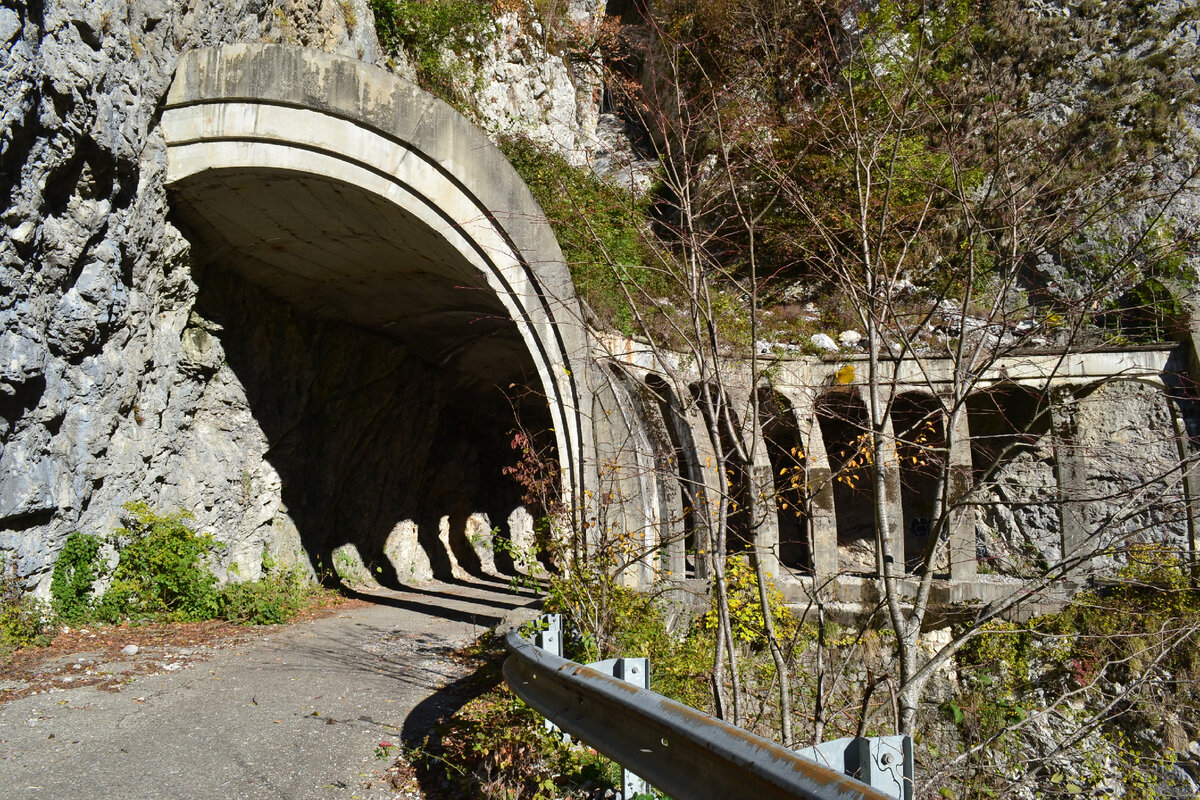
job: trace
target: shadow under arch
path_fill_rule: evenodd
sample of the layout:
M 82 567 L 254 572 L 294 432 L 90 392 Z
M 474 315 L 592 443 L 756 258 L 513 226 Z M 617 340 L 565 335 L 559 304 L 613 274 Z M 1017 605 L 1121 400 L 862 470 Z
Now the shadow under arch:
M 386 564 L 383 544 L 397 521 L 413 520 L 438 575 L 450 571 L 437 531 L 446 520 L 456 560 L 476 574 L 481 566 L 461 532 L 473 511 L 487 511 L 493 523 L 502 522 L 520 501 L 499 475 L 512 460 L 506 437 L 513 426 L 505 388 L 516 383 L 539 387 L 544 402 L 521 412 L 554 432 L 566 494 L 579 493 L 587 435 L 579 414 L 586 385 L 586 344 L 571 280 L 548 225 L 525 185 L 485 136 L 445 104 L 384 70 L 317 50 L 279 45 L 232 45 L 189 52 L 182 56 L 161 117 L 172 220 L 189 237 L 200 290 L 197 324 L 219 337 L 227 363 L 242 384 L 268 447 L 264 456 L 280 475 L 282 500 L 313 560 L 328 565 L 329 554 L 341 543 L 355 543 L 368 563 Z
M 679 483 L 681 502 L 681 520 L 683 528 L 685 559 L 684 577 L 705 578 L 708 572 L 708 556 L 712 543 L 705 478 L 693 431 L 678 397 L 664 378 L 650 372 L 645 379 L 645 385 L 658 405 L 673 451 L 675 474 Z
M 763 438 L 772 469 L 779 531 L 779 560 L 785 567 L 811 574 L 813 568 L 810 501 L 805 445 L 791 401 L 781 393 L 769 387 L 760 387 L 758 391 Z
M 874 485 L 869 478 L 865 452 L 869 451 L 869 424 L 866 406 L 856 391 L 849 389 L 827 391 L 817 397 L 815 407 L 818 426 L 827 453 L 832 480 L 838 544 L 847 572 L 875 574 L 875 544 Z

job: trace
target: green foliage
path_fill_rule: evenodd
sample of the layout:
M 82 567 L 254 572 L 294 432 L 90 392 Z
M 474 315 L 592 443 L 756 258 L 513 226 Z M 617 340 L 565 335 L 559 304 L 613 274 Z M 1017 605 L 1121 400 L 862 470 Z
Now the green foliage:
M 424 88 L 453 103 L 458 102 L 458 84 L 464 77 L 445 53 L 461 54 L 480 45 L 494 33 L 489 4 L 471 0 L 369 0 L 375 19 L 376 32 L 383 47 L 391 53 L 402 49 L 410 58 Z
M 73 531 L 68 537 L 55 563 L 51 585 L 52 609 L 59 618 L 67 622 L 78 622 L 87 618 L 92 612 L 92 597 L 94 583 L 105 574 L 105 565 L 100 555 L 102 543 L 98 537 Z
M 831 281 L 862 304 L 873 272 L 887 288 L 903 276 L 924 300 L 970 296 L 1001 279 L 1025 275 L 1037 304 L 1101 308 L 1128 291 L 1119 305 L 1136 338 L 1169 336 L 1174 309 L 1162 271 L 1193 247 L 1182 235 L 1140 237 L 1135 229 L 1161 213 L 1160 199 L 1174 187 L 1155 184 L 1158 157 L 1176 158 L 1174 147 L 1188 134 L 1180 113 L 1200 97 L 1200 88 L 1185 45 L 1197 12 L 1172 4 L 1083 2 L 1058 14 L 1022 0 L 891 0 L 863 5 L 841 0 L 803 0 L 783 4 L 760 0 L 665 0 L 654 5 L 659 63 L 671 63 L 672 91 L 630 90 L 624 101 L 664 126 L 673 161 L 665 169 L 704 213 L 680 224 L 732 278 L 743 280 L 753 244 L 761 297 L 795 297 L 798 282 L 810 298 L 828 293 Z M 1089 244 L 1099 220 L 1125 232 L 1126 241 L 1107 255 Z M 1036 315 L 1017 291 L 1007 289 L 998 313 Z M 735 221 L 745 209 L 758 216 L 753 239 Z M 659 229 L 671 227 L 687 210 L 671 207 Z M 714 162 L 727 180 L 704 182 Z M 1048 254 L 1053 274 L 1041 274 Z
M 764 631 L 765 624 L 759 594 L 758 580 L 754 570 L 745 556 L 735 556 L 728 559 L 726 571 L 727 591 L 730 620 L 735 641 L 758 648 L 765 648 L 767 643 Z M 781 641 L 790 641 L 799 629 L 798 620 L 786 606 L 782 594 L 768 575 L 767 580 L 768 605 L 771 611 L 777 638 Z M 714 604 L 699 620 L 700 627 L 710 633 L 716 632 L 718 625 L 717 611 Z
M 1159 781 L 1178 755 L 1144 732 L 1164 729 L 1166 719 L 1192 719 L 1200 700 L 1197 683 L 1200 678 L 1200 590 L 1194 588 L 1187 559 L 1163 545 L 1143 544 L 1123 552 L 1126 562 L 1112 581 L 1078 594 L 1062 612 L 1037 617 L 1022 625 L 997 620 L 988 624 L 958 652 L 959 691 L 939 706 L 943 718 L 953 723 L 967 744 L 987 742 L 987 749 L 968 762 L 958 797 L 979 798 L 1003 795 L 1013 785 L 1003 766 L 1025 759 L 1038 746 L 1021 738 L 1030 734 L 1018 726 L 1028 715 L 1047 709 L 1047 701 L 1069 691 L 1070 703 L 1059 703 L 1052 718 L 1064 721 L 1068 732 L 1076 725 L 1096 724 L 1096 738 L 1082 741 L 1065 751 L 1061 760 L 1041 765 L 1040 797 L 1110 797 L 1098 787 L 1116 785 L 1127 796 L 1160 797 Z M 1091 717 L 1098 709 L 1108 709 L 1098 718 Z
M 256 581 L 235 582 L 227 585 L 220 592 L 217 603 L 217 616 L 230 621 L 253 625 L 280 624 L 288 621 L 304 608 L 312 594 L 314 587 L 304 574 L 295 569 L 275 568 L 268 570 L 266 576 Z
M 7 655 L 12 649 L 30 645 L 44 646 L 49 643 L 50 616 L 45 605 L 26 593 L 18 575 L 16 561 L 5 554 L 0 553 L 0 656 Z
M 646 235 L 648 200 L 637 199 L 622 189 L 599 179 L 587 168 L 571 166 L 562 156 L 551 152 L 524 138 L 508 138 L 499 142 L 502 151 L 528 186 L 550 222 L 572 274 L 576 289 L 603 321 L 627 334 L 635 333 L 634 316 L 630 301 L 648 309 L 668 290 L 667 283 L 653 266 L 656 256 L 648 243 Z
M 475 697 L 454 712 L 426 744 L 408 756 L 420 772 L 433 772 L 451 795 L 518 800 L 542 800 L 579 796 L 594 787 L 611 787 L 619 783 L 619 768 L 588 748 L 564 742 L 561 735 L 545 731 L 541 717 L 516 697 L 502 681 L 500 667 L 506 655 L 501 637 L 488 635 L 478 643 L 472 655 L 477 668 L 472 679 Z
M 210 534 L 199 534 L 186 524 L 192 516 L 186 512 L 159 514 L 140 501 L 125 505 L 129 527 L 116 529 L 110 538 L 119 555 L 111 584 L 97 607 L 97 616 L 106 621 L 117 621 L 128 618 L 156 618 L 184 621 L 210 619 L 215 615 L 218 605 L 217 580 L 204 563 L 217 547 L 216 542 Z

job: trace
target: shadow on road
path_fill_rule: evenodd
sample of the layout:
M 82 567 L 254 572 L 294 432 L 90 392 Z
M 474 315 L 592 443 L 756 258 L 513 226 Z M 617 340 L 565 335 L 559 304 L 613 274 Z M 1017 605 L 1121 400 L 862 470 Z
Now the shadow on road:
M 460 595 L 424 587 L 408 587 L 386 594 L 376 594 L 343 586 L 340 591 L 348 597 L 379 605 L 386 605 L 452 621 L 472 624 L 481 627 L 493 627 L 502 621 L 504 612 L 528 606 L 539 601 L 531 594 L 516 595 L 508 591 L 461 582 L 475 591 L 475 596 Z M 460 603 L 464 605 L 484 605 L 498 609 L 499 614 L 493 615 L 456 607 L 450 603 Z M 494 592 L 506 599 L 478 597 L 480 591 Z
M 459 709 L 497 686 L 502 681 L 502 673 L 497 664 L 485 663 L 481 668 L 450 683 L 415 706 L 406 717 L 401 730 L 401 742 L 406 752 L 420 751 L 425 757 L 410 758 L 423 796 L 430 797 L 454 796 L 443 784 L 442 771 L 433 765 L 440 762 L 443 749 L 443 734 L 445 724 Z M 455 766 L 446 762 L 447 767 Z

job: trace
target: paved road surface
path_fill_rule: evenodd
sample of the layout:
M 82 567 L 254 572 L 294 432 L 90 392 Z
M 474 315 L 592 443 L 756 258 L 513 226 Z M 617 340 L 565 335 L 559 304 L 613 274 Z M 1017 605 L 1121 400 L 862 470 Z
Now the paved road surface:
M 434 696 L 437 690 L 463 677 L 462 668 L 443 657 L 451 648 L 466 642 L 531 602 L 528 596 L 515 597 L 499 584 L 476 580 L 469 584 L 438 584 L 381 596 L 377 605 L 287 627 L 169 672 L 137 678 L 117 693 L 81 688 L 28 697 L 0 706 L 0 797 L 4 800 L 137 800 L 144 799 L 201 800 L 394 797 L 394 792 L 364 786 L 387 765 L 373 757 L 380 740 L 394 741 L 418 728 L 442 704 L 454 703 L 453 691 Z

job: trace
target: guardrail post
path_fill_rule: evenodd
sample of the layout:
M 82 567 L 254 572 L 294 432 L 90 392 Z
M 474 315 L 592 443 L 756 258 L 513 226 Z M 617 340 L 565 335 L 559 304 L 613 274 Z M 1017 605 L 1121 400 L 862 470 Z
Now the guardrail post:
M 649 689 L 649 658 L 615 658 L 586 664 L 591 668 L 644 689 Z M 623 767 L 623 800 L 629 800 L 640 795 L 647 794 L 651 791 L 649 783 Z
M 861 781 L 900 800 L 911 800 L 914 780 L 914 763 L 911 737 L 904 735 L 880 737 L 846 737 L 821 743 L 813 747 L 796 750 L 797 754 Z
M 592 663 L 585 665 L 603 673 L 632 684 L 643 689 L 649 689 L 649 658 L 617 658 Z M 537 628 L 534 635 L 534 645 L 561 658 L 563 658 L 563 629 L 562 616 L 558 614 L 544 614 L 539 617 Z M 623 799 L 628 800 L 651 791 L 648 783 L 623 767 Z M 561 730 L 548 718 L 544 720 L 545 729 L 549 731 L 557 731 Z M 571 740 L 569 734 L 563 733 L 565 741 Z
M 563 657 L 562 632 L 562 618 L 560 614 L 546 614 L 540 616 L 538 620 L 538 628 L 535 634 L 535 645 L 559 657 Z
M 537 621 L 537 629 L 534 635 L 534 644 L 538 647 L 549 652 L 558 657 L 563 658 L 562 614 L 542 614 Z M 543 722 L 544 729 L 549 732 L 559 731 L 559 727 L 546 717 Z M 570 736 L 564 733 L 563 738 L 569 742 Z
M 515 694 L 543 715 L 552 716 L 563 729 L 624 767 L 631 768 L 667 795 L 681 798 L 746 797 L 758 800 L 891 800 L 887 794 L 867 784 L 801 756 L 770 741 L 646 689 L 639 688 L 539 649 L 516 629 L 508 633 L 505 640 L 511 654 L 504 664 L 504 677 Z M 648 666 L 642 669 L 630 659 L 621 668 L 622 675 L 648 675 Z M 627 789 L 631 795 L 638 787 L 630 785 Z

